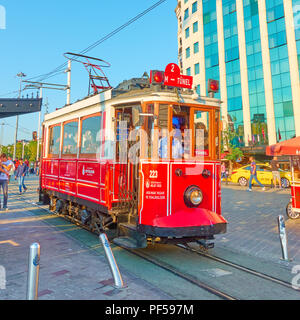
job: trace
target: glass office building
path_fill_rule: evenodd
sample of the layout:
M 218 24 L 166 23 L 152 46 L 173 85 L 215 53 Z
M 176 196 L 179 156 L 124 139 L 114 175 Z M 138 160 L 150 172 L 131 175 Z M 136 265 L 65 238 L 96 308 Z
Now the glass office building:
M 300 135 L 300 0 L 178 0 L 176 11 L 178 22 L 179 63 L 182 73 L 194 76 L 195 88 L 199 95 L 207 96 L 207 79 L 216 79 L 220 81 L 220 92 L 216 97 L 222 100 L 222 116 L 223 124 L 236 132 L 236 144 L 240 146 L 258 146 L 272 144 Z

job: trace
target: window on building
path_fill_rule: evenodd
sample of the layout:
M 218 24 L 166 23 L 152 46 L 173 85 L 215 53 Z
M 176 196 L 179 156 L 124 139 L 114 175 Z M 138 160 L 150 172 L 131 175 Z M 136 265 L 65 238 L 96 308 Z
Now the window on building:
M 196 23 L 193 23 L 193 33 L 199 32 L 198 31 L 198 22 L 194 22 Z
M 63 135 L 63 145 L 62 154 L 65 155 L 73 155 L 77 154 L 78 136 L 78 122 L 77 120 L 75 121 L 69 122 L 64 125 Z
M 186 75 L 191 76 L 191 68 L 190 67 L 186 69 Z
M 184 20 L 186 20 L 189 16 L 189 9 L 187 8 L 184 12 Z
M 185 38 L 187 39 L 188 38 L 190 34 L 190 30 L 189 27 L 185 29 Z
M 272 49 L 272 48 L 281 46 L 287 43 L 286 37 L 286 33 L 285 31 L 281 31 L 283 32 L 276 33 L 272 35 L 269 36 L 269 48 Z
M 55 126 L 50 128 L 49 131 L 49 143 L 48 154 L 54 156 L 59 156 L 60 150 L 60 140 L 61 130 L 61 126 L 59 125 L 60 126 Z
M 280 4 L 276 6 L 267 10 L 267 22 L 273 21 L 281 18 L 284 17 L 284 9 L 283 4 Z M 267 0 L 266 2 L 268 2 Z
M 190 47 L 186 48 L 186 58 L 189 58 L 190 56 Z
M 194 54 L 198 53 L 199 51 L 199 42 L 195 42 L 197 43 L 194 43 Z
M 199 63 L 198 63 L 194 65 L 194 71 L 195 75 L 199 74 L 200 70 Z
M 197 10 L 197 1 L 193 3 L 192 6 L 192 13 L 195 13 Z
M 82 120 L 81 140 L 80 153 L 81 154 L 99 154 L 101 142 L 100 143 L 101 137 L 100 138 L 101 130 L 101 117 L 102 116 L 99 115 L 90 117 L 87 118 Z

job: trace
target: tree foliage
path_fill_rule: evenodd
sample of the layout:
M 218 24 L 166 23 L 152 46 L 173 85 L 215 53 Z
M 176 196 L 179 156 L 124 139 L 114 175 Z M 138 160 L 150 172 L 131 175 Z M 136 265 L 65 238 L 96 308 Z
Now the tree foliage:
M 24 144 L 24 157 L 23 154 L 23 144 L 22 142 L 18 142 L 16 148 L 16 157 L 20 159 L 21 158 L 27 159 L 32 162 L 36 161 L 37 153 L 37 141 L 32 141 L 25 143 Z M 13 157 L 14 147 L 13 143 L 12 145 L 5 146 L 1 146 L 1 153 L 5 153 L 9 156 Z M 41 147 L 40 145 L 40 149 L 41 151 Z

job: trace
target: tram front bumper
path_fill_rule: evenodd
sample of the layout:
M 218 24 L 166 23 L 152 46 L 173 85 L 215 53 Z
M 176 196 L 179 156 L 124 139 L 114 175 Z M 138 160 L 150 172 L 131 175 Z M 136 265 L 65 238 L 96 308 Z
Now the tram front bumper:
M 217 234 L 221 234 L 226 233 L 227 229 L 227 221 L 223 217 L 216 213 L 206 209 L 198 208 L 187 211 L 178 212 L 174 214 L 164 217 L 157 218 L 153 221 L 153 225 L 138 225 L 138 231 L 155 237 L 209 237 Z

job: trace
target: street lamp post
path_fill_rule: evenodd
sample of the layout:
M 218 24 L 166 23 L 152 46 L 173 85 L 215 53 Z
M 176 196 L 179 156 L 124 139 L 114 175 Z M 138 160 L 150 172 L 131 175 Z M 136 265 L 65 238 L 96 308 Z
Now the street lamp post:
M 17 114 L 16 118 L 16 122 L 15 137 L 14 145 L 13 160 L 15 160 L 16 156 L 16 149 L 17 143 L 18 129 L 19 117 Z M 18 76 L 20 79 L 19 98 L 19 99 L 21 98 L 22 84 L 22 78 L 27 76 L 23 73 L 21 72 L 17 74 L 17 78 Z
M 37 138 L 37 155 L 36 160 L 39 161 L 40 156 L 39 151 L 40 141 L 41 119 L 41 110 L 39 113 L 38 127 Z M 41 84 L 40 91 L 40 97 L 42 100 L 43 91 L 42 86 Z

